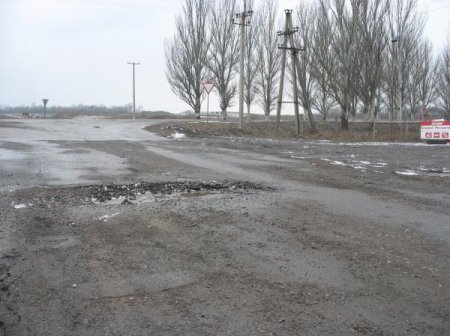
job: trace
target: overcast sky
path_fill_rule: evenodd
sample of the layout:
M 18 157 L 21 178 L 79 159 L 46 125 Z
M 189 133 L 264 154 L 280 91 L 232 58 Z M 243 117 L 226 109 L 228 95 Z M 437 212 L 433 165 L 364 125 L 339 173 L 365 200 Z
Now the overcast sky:
M 179 112 L 190 108 L 176 97 L 171 91 L 164 74 L 164 41 L 174 35 L 174 16 L 181 11 L 182 0 L 155 1 L 151 0 L 0 0 L 0 105 L 15 105 L 41 104 L 41 98 L 50 98 L 49 105 L 95 104 L 122 105 L 132 102 L 132 67 L 126 63 L 134 60 L 142 64 L 136 68 L 136 104 L 143 106 L 145 110 L 164 110 L 172 112 Z M 450 29 L 450 0 L 419 0 L 419 9 L 428 15 L 426 34 L 433 42 L 437 51 L 443 47 Z M 280 10 L 295 7 L 297 1 L 279 0 Z M 217 109 L 217 98 L 211 95 L 211 109 Z M 237 110 L 236 105 L 230 110 Z

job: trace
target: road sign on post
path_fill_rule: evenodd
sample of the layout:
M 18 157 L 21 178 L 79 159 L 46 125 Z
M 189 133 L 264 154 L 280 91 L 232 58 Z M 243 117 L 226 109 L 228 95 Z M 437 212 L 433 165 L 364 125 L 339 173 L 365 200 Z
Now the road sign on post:
M 215 86 L 216 85 L 215 81 L 211 80 L 205 80 L 201 82 L 204 89 L 207 93 L 208 96 L 207 101 L 207 124 L 209 121 L 209 95 L 212 90 Z
M 43 109 L 44 115 L 44 120 L 46 116 L 46 107 L 49 100 L 50 99 L 44 99 L 46 98 L 42 99 L 44 106 L 44 111 Z

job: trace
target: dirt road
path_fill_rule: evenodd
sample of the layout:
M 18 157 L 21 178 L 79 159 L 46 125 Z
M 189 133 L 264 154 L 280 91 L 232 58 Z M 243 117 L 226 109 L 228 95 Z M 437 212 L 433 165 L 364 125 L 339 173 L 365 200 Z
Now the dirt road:
M 188 139 L 179 133 L 167 139 L 145 131 L 144 127 L 158 121 L 78 120 L 9 120 L 0 123 L 0 335 L 443 335 L 450 335 L 450 146 L 429 146 L 418 144 L 357 143 L 333 143 L 324 141 L 270 140 L 233 138 Z

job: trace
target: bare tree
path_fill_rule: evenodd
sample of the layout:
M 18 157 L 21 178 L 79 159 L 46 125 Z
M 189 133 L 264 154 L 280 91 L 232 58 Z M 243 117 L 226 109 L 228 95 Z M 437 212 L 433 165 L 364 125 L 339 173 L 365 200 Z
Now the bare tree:
M 362 4 L 364 0 L 351 0 L 349 4 L 344 0 L 320 0 L 320 15 L 329 22 L 325 24 L 329 26 L 332 34 L 329 49 L 332 58 L 326 58 L 327 62 L 322 61 L 321 66 L 331 80 L 329 81 L 331 90 L 335 99 L 341 110 L 341 128 L 347 130 L 348 124 L 349 116 L 356 114 L 357 98 L 357 92 L 359 77 L 357 62 L 357 51 L 359 47 L 357 43 L 360 15 Z
M 388 114 L 389 120 L 394 120 L 395 105 L 394 101 L 396 97 L 397 77 L 396 72 L 392 69 L 395 69 L 396 64 L 395 59 L 389 51 L 385 57 L 385 61 L 383 65 L 383 89 L 382 93 L 381 98 L 387 110 Z
M 165 48 L 166 62 L 166 76 L 173 92 L 194 110 L 198 118 L 200 118 L 202 91 L 201 81 L 206 78 L 207 70 L 206 65 L 209 47 L 209 40 L 207 30 L 207 22 L 210 10 L 210 5 L 208 0 L 185 0 L 183 7 L 183 14 L 176 17 L 176 32 L 174 38 L 166 42 Z
M 435 61 L 432 54 L 432 44 L 428 40 L 424 39 L 419 42 L 417 46 L 413 51 L 410 66 L 406 77 L 407 95 L 407 103 L 409 106 L 409 119 L 416 115 L 419 110 L 429 107 L 427 106 L 434 101 L 436 97 L 436 93 L 434 89 L 434 78 L 436 62 Z
M 436 74 L 435 79 L 436 82 L 435 91 L 437 98 L 437 105 L 443 108 L 447 117 L 450 117 L 450 39 L 449 39 L 445 48 L 439 58 L 435 74 Z
M 316 79 L 314 87 L 314 97 L 312 100 L 312 105 L 320 114 L 322 121 L 326 121 L 330 111 L 336 106 L 336 103 L 332 96 L 330 89 L 329 80 L 325 74 Z
M 247 27 L 246 32 L 245 61 L 244 96 L 244 101 L 247 107 L 247 121 L 250 121 L 250 113 L 251 105 L 254 101 L 256 97 L 260 92 L 259 86 L 256 83 L 260 63 L 258 55 L 258 47 L 260 36 L 260 31 L 259 27 L 261 20 L 260 15 L 258 15 L 258 11 L 254 10 L 254 1 L 250 0 L 247 4 L 250 9 L 253 9 L 254 15 L 251 25 Z
M 331 73 L 326 69 L 333 69 L 334 59 L 331 53 L 332 26 L 330 21 L 328 18 L 323 16 L 321 8 L 316 8 L 316 11 L 312 41 L 308 47 L 308 48 L 313 50 L 314 57 L 310 58 L 310 69 L 311 75 L 315 78 L 314 97 L 312 101 L 312 106 L 321 113 L 321 118 L 325 121 L 329 113 L 336 103 L 333 97 L 330 85 L 331 77 L 330 78 Z
M 208 62 L 208 66 L 210 71 L 214 77 L 217 89 L 220 99 L 220 106 L 223 119 L 226 119 L 227 108 L 231 106 L 232 100 L 237 93 L 237 85 L 233 81 L 234 74 L 236 73 L 236 67 L 239 60 L 239 39 L 238 32 L 235 28 L 231 20 L 236 11 L 236 0 L 216 0 L 210 16 L 210 31 L 211 39 Z
M 359 25 L 359 42 L 358 54 L 360 69 L 360 84 L 358 88 L 358 94 L 363 106 L 362 110 L 368 119 L 374 122 L 378 112 L 377 104 L 379 104 L 378 97 L 383 84 L 383 64 L 385 60 L 385 52 L 388 40 L 386 33 L 385 17 L 388 7 L 386 0 L 367 0 L 362 3 Z
M 299 60 L 297 68 L 297 76 L 299 92 L 300 104 L 303 108 L 305 113 L 304 114 L 309 120 L 312 132 L 316 132 L 316 128 L 312 112 L 312 109 L 314 97 L 313 93 L 315 81 L 315 77 L 311 75 L 311 61 L 314 57 L 313 37 L 314 17 L 315 14 L 312 6 L 302 4 L 297 7 L 297 20 L 299 27 L 299 33 L 297 36 L 296 47 L 304 46 L 305 50 L 296 55 Z
M 260 8 L 261 22 L 261 29 L 260 40 L 258 46 L 259 64 L 258 85 L 260 89 L 258 100 L 264 112 L 267 119 L 276 106 L 277 94 L 277 83 L 279 76 L 280 64 L 279 59 L 281 54 L 278 52 L 277 35 L 277 28 L 278 24 L 277 15 L 278 8 L 276 0 L 263 0 Z
M 413 66 L 415 50 L 422 36 L 424 28 L 424 17 L 417 11 L 417 0 L 391 0 L 388 9 L 388 17 L 389 33 L 393 43 L 389 43 L 389 62 L 392 66 L 391 70 L 386 69 L 389 77 L 385 83 L 385 93 L 387 100 L 391 102 L 393 108 L 397 110 L 402 109 L 402 106 L 407 103 L 411 106 L 411 94 L 415 95 L 411 86 L 408 86 L 408 75 Z
M 418 86 L 418 91 L 419 101 L 422 108 L 427 108 L 430 104 L 434 102 L 436 98 L 436 92 L 434 89 L 434 77 L 436 65 L 436 61 L 433 57 L 433 47 L 431 42 L 427 40 L 423 40 L 420 44 L 418 49 L 419 51 L 419 59 L 422 60 L 420 64 L 418 64 L 420 76 Z
M 421 67 L 420 62 L 422 61 L 420 56 L 420 49 L 417 47 L 412 50 L 412 55 L 411 60 L 408 65 L 408 72 L 404 75 L 405 99 L 405 103 L 409 108 L 403 112 L 403 116 L 409 119 L 414 115 L 419 108 L 420 103 L 419 92 L 419 86 L 421 74 Z

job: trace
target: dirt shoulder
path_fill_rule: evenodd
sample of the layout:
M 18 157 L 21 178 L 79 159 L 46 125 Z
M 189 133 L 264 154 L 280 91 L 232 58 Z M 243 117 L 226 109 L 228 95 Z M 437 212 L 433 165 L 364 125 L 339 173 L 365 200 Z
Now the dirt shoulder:
M 385 123 L 380 123 L 375 126 L 375 134 L 373 131 L 371 123 L 365 122 L 352 122 L 349 126 L 349 130 L 342 130 L 339 125 L 334 122 L 318 123 L 317 127 L 319 131 L 313 132 L 306 124 L 303 137 L 297 135 L 294 121 L 282 121 L 280 124 L 280 131 L 276 133 L 276 126 L 274 121 L 262 121 L 247 123 L 241 129 L 235 120 L 228 122 L 221 122 L 217 121 L 209 122 L 204 121 L 180 120 L 181 121 L 163 123 L 162 125 L 155 125 L 147 127 L 147 130 L 167 137 L 177 133 L 181 133 L 193 138 L 210 137 L 239 137 L 260 138 L 283 139 L 297 139 L 302 138 L 308 140 L 352 141 L 395 141 L 420 142 L 419 124 L 411 124 L 403 127 L 401 134 L 398 126 Z

